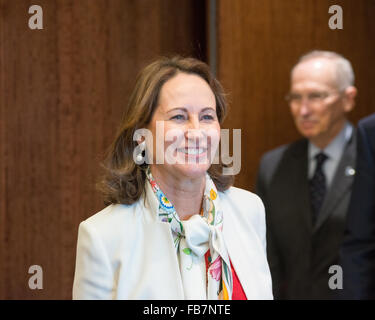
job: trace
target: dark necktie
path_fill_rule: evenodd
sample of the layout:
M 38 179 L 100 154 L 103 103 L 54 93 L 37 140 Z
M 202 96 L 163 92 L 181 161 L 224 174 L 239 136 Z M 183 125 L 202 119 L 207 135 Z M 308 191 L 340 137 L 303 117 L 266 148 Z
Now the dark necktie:
M 312 210 L 312 215 L 313 213 L 312 219 L 313 225 L 315 225 L 319 212 L 323 202 L 326 191 L 326 178 L 324 173 L 322 169 L 323 164 L 328 157 L 324 153 L 320 153 L 315 156 L 316 162 L 316 167 L 315 172 L 312 178 L 309 182 L 310 191 L 310 195 Z

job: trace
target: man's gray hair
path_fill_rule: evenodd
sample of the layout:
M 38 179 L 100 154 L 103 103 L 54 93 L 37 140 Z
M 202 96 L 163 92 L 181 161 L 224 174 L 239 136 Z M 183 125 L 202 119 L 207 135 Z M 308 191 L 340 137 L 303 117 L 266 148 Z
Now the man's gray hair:
M 336 81 L 337 87 L 340 91 L 345 89 L 350 86 L 354 85 L 355 78 L 352 66 L 349 60 L 337 53 L 329 51 L 315 50 L 300 57 L 296 65 L 292 68 L 292 73 L 296 66 L 303 62 L 317 58 L 324 58 L 329 60 L 333 60 L 335 62 L 336 72 Z

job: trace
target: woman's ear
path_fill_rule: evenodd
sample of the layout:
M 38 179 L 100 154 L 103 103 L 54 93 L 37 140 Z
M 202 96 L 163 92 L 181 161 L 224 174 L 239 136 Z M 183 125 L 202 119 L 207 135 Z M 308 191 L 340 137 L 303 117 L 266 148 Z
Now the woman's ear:
M 137 140 L 138 145 L 145 141 L 145 137 L 143 135 L 141 138 Z

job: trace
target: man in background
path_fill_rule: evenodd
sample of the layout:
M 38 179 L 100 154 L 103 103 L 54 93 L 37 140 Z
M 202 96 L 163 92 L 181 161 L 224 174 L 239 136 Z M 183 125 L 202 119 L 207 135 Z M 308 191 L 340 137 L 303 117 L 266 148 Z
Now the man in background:
M 347 120 L 347 113 L 353 109 L 357 91 L 354 85 L 354 74 L 350 62 L 337 53 L 324 51 L 314 51 L 302 56 L 291 72 L 291 83 L 290 92 L 287 96 L 291 112 L 298 130 L 304 138 L 266 153 L 261 159 L 256 188 L 265 205 L 266 211 L 268 257 L 273 280 L 274 294 L 275 299 L 329 299 L 336 298 L 336 291 L 329 288 L 329 266 L 338 264 L 340 247 L 344 233 L 346 217 L 354 174 L 356 143 L 353 127 Z
M 374 114 L 358 122 L 357 139 L 357 159 L 356 176 L 354 180 L 351 202 L 350 203 L 347 222 L 347 227 L 341 252 L 341 265 L 343 269 L 343 297 L 347 299 L 375 299 L 375 114 Z

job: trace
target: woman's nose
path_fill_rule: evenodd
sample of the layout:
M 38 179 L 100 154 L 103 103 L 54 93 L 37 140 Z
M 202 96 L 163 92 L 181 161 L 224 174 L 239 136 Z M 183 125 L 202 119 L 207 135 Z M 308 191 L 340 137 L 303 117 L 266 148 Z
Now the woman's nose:
M 188 138 L 190 140 L 199 140 L 203 138 L 204 136 L 204 135 L 201 129 L 197 128 L 189 128 L 186 132 L 186 138 Z
M 204 135 L 200 127 L 199 119 L 191 119 L 191 121 L 189 121 L 189 124 L 187 129 L 185 133 L 186 138 L 190 139 L 191 140 L 200 140 Z
M 198 130 L 200 127 L 200 125 L 199 118 L 194 116 L 195 117 L 190 117 L 188 124 L 188 129 Z

